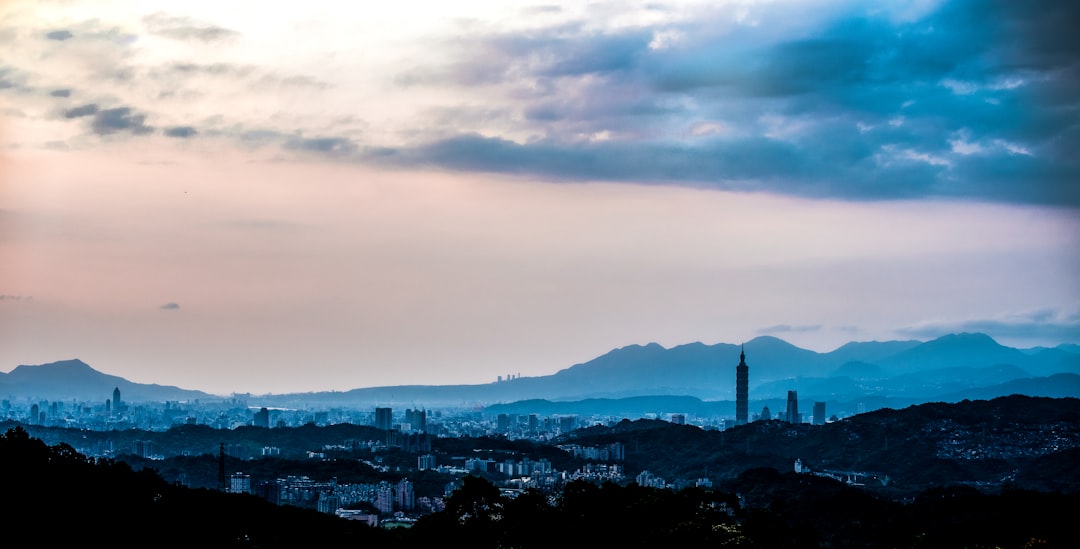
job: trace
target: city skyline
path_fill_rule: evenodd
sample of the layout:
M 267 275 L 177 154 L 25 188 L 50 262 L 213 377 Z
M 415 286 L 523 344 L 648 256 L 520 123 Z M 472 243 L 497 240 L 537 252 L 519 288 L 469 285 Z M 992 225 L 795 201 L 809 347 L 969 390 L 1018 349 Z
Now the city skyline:
M 376 9 L 330 2 L 14 2 L 0 6 L 0 370 L 77 358 L 123 378 L 213 392 L 285 393 L 393 385 L 487 383 L 507 374 L 548 375 L 629 344 L 741 343 L 766 334 L 824 353 L 851 341 L 929 339 L 954 332 L 982 332 L 1014 348 L 1080 342 L 1080 206 L 1077 121 L 1080 48 L 1070 26 L 1079 9 L 1065 1 L 1029 6 L 1005 1 L 818 2 L 398 3 Z

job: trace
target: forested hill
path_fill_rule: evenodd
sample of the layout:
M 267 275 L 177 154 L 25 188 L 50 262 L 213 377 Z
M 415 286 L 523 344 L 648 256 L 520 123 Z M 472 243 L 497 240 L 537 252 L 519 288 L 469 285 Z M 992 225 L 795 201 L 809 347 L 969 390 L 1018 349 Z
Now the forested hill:
M 76 546 L 107 538 L 113 548 L 142 547 L 371 547 L 400 548 L 456 546 L 535 549 L 564 545 L 601 545 L 617 547 L 722 546 L 759 549 L 831 547 L 836 548 L 908 547 L 913 549 L 947 547 L 1050 548 L 1079 546 L 1080 536 L 1072 526 L 1071 513 L 1080 504 L 1079 495 L 1007 489 L 994 495 L 963 487 L 934 488 L 918 494 L 906 503 L 891 501 L 828 478 L 760 468 L 745 471 L 721 489 L 686 488 L 679 490 L 576 480 L 552 496 L 529 489 L 514 498 L 504 495 L 484 478 L 471 476 L 447 498 L 445 510 L 421 517 L 412 528 L 385 529 L 287 505 L 278 506 L 248 494 L 233 494 L 166 483 L 151 470 L 134 471 L 122 463 L 89 459 L 63 444 L 49 446 L 17 427 L 0 434 L 0 488 L 12 504 L 5 514 L 8 537 L 50 546 Z M 63 515 L 60 527 L 39 527 L 42 516 Z
M 712 431 L 655 420 L 624 421 L 614 425 L 580 429 L 556 441 L 598 447 L 618 441 L 625 445 L 626 470 L 644 470 L 666 479 L 707 477 L 713 479 L 731 478 L 752 467 L 768 467 L 791 472 L 797 459 L 812 472 L 862 473 L 854 479 L 878 491 L 904 497 L 912 492 L 943 485 L 968 484 L 990 488 L 1008 485 L 1047 491 L 1080 492 L 1080 421 L 1080 398 L 1051 399 L 1015 395 L 991 400 L 924 404 L 898 410 L 883 409 L 820 426 L 773 421 L 759 421 L 724 431 Z
M 111 547 L 255 547 L 268 548 L 377 546 L 385 543 L 387 532 L 308 509 L 275 505 L 256 496 L 190 488 L 166 482 L 152 469 L 134 470 L 125 463 L 84 457 L 67 444 L 48 445 L 17 426 L 0 434 L 0 490 L 8 503 L 4 512 L 5 538 L 12 541 L 22 539 L 29 545 L 48 547 L 80 547 L 105 542 Z

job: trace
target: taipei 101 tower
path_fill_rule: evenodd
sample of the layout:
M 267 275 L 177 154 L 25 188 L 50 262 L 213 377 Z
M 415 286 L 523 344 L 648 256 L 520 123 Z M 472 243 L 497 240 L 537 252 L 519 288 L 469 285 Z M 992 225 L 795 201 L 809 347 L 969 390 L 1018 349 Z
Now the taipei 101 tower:
M 740 356 L 740 362 L 736 369 L 736 425 L 745 425 L 748 421 L 748 366 L 745 361 L 745 353 L 741 349 Z

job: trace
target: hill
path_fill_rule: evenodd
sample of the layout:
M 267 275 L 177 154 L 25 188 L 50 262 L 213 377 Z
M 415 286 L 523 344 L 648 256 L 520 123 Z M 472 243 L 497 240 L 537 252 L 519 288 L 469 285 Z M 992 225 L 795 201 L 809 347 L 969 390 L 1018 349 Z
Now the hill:
M 366 407 L 395 402 L 409 402 L 429 408 L 487 406 L 528 400 L 587 401 L 663 396 L 691 397 L 708 402 L 728 402 L 734 399 L 734 371 L 740 351 L 745 351 L 750 369 L 750 398 L 755 408 L 775 399 L 784 399 L 788 390 L 796 390 L 808 409 L 817 400 L 833 403 L 883 401 L 916 403 L 960 396 L 1025 379 L 1015 387 L 1039 387 L 1037 379 L 1059 374 L 1080 375 L 1080 354 L 1070 346 L 1021 350 L 1000 345 L 986 334 L 953 334 L 930 341 L 851 342 L 827 354 L 802 349 L 775 337 L 760 336 L 741 345 L 693 343 L 667 348 L 655 343 L 627 346 L 545 376 L 523 377 L 489 384 L 433 386 L 423 385 L 357 388 L 343 391 L 242 396 L 252 405 L 295 408 Z M 70 360 L 35 366 L 20 365 L 8 374 L 0 374 L 0 395 L 51 400 L 106 400 L 117 386 L 127 402 L 225 398 L 180 388 L 135 383 L 99 372 L 80 360 Z
M 988 400 L 922 404 L 899 409 L 881 409 L 824 425 L 794 424 L 776 420 L 757 421 L 720 432 L 655 420 L 625 420 L 611 426 L 596 426 L 574 431 L 554 443 L 602 446 L 617 442 L 624 444 L 627 470 L 645 470 L 665 478 L 733 478 L 750 468 L 767 467 L 790 472 L 798 459 L 806 469 L 857 481 L 898 499 L 932 487 L 959 484 L 999 488 L 1003 486 L 1080 492 L 1080 471 L 1068 463 L 1080 456 L 1080 398 L 1055 399 L 1016 395 Z
M 6 536 L 10 539 L 32 539 L 49 546 L 84 546 L 95 540 L 109 539 L 109 545 L 115 547 L 144 547 L 148 543 L 164 547 L 275 547 L 384 545 L 389 537 L 385 531 L 312 510 L 276 505 L 250 494 L 232 494 L 213 490 L 191 489 L 166 482 L 151 469 L 136 471 L 123 463 L 88 459 L 65 444 L 48 445 L 17 427 L 0 434 L 0 487 L 13 504 L 5 510 Z M 39 530 L 43 514 L 47 516 L 62 515 L 62 526 Z M 127 532 L 116 524 L 119 517 L 135 529 Z M 87 498 L 87 502 L 71 507 L 70 502 Z
M 119 389 L 124 400 L 132 402 L 151 401 L 187 401 L 199 399 L 216 399 L 220 398 L 201 391 L 183 389 L 176 387 L 131 382 L 121 377 L 109 375 L 96 370 L 81 360 L 73 359 L 38 365 L 19 365 L 9 373 L 0 373 L 0 394 L 10 398 L 27 397 L 47 400 L 68 401 L 102 401 L 112 398 L 114 389 Z

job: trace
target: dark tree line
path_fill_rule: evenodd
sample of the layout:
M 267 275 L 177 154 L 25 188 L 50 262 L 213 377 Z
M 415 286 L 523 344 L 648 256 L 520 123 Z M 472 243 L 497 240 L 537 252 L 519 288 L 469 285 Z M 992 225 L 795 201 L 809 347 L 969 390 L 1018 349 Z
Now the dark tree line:
M 1007 489 L 989 495 L 969 486 L 947 486 L 924 491 L 908 503 L 889 500 L 830 479 L 763 468 L 749 470 L 714 489 L 692 488 L 676 490 L 573 480 L 555 495 L 529 489 L 511 498 L 482 477 L 466 476 L 461 487 L 447 498 L 445 511 L 421 517 L 412 528 L 383 529 L 310 510 L 272 504 L 255 496 L 184 487 L 166 481 L 152 468 L 136 470 L 126 463 L 85 457 L 64 443 L 50 446 L 17 427 L 0 435 L 0 491 L 6 499 L 3 517 L 9 539 L 29 539 L 42 546 L 56 546 L 105 540 L 112 546 L 209 547 L 421 547 L 465 545 L 476 548 L 546 548 L 556 546 L 814 548 L 1003 548 L 1080 547 L 1080 534 L 1071 522 L 1073 510 L 1080 507 L 1080 494 Z

